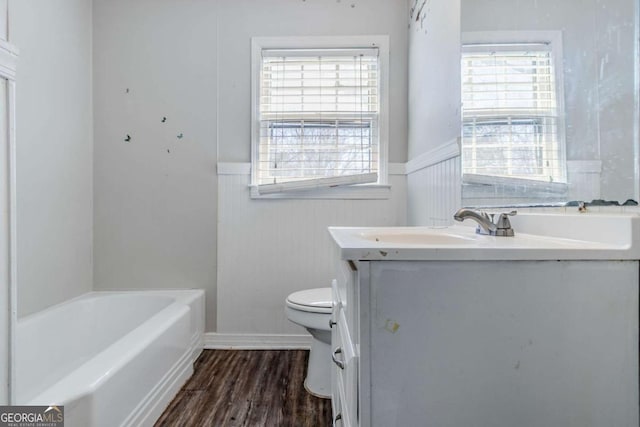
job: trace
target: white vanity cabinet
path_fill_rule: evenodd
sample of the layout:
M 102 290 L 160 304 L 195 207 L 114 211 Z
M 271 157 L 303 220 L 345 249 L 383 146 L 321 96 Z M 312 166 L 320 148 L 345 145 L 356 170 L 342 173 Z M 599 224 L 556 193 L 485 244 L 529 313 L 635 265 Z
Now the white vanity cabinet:
M 508 427 L 560 426 L 565 427 L 638 426 L 638 302 L 639 266 L 637 261 L 577 260 L 557 261 L 551 260 L 465 261 L 447 260 L 360 260 L 338 259 L 333 287 L 335 307 L 333 316 L 332 345 L 336 362 L 333 367 L 334 426 L 421 427 L 467 426 Z

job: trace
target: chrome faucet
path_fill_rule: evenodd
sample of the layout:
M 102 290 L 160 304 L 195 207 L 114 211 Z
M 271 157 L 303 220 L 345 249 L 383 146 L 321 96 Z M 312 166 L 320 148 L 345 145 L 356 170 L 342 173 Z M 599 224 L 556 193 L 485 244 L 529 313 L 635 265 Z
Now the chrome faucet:
M 465 208 L 461 208 L 454 214 L 453 218 L 457 221 L 463 222 L 467 217 L 475 220 L 478 224 L 476 229 L 476 233 L 486 235 L 511 237 L 515 234 L 508 217 L 516 215 L 518 211 L 512 211 L 508 213 L 501 213 L 496 224 L 493 221 L 494 214 L 488 214 L 483 211 L 479 211 Z

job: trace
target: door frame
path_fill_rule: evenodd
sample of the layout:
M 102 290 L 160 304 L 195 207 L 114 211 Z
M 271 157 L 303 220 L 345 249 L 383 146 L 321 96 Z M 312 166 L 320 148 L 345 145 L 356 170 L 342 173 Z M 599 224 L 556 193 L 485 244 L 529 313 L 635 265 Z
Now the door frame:
M 8 302 L 8 313 L 1 315 L 8 315 L 7 329 L 0 331 L 0 339 L 6 343 L 8 354 L 0 356 L 7 359 L 7 371 L 0 376 L 3 380 L 2 389 L 2 395 L 6 394 L 7 404 L 15 404 L 15 366 L 14 362 L 15 358 L 16 338 L 15 330 L 17 322 L 17 251 L 16 236 L 17 232 L 16 221 L 16 123 L 15 115 L 16 107 L 16 78 L 18 55 L 18 49 L 10 43 L 0 39 L 0 78 L 7 80 L 7 98 L 6 102 L 7 114 L 7 131 L 6 140 L 8 144 L 8 168 L 5 176 L 8 186 L 8 228 L 9 232 L 8 239 L 8 275 L 9 281 L 6 285 L 0 282 L 0 298 Z

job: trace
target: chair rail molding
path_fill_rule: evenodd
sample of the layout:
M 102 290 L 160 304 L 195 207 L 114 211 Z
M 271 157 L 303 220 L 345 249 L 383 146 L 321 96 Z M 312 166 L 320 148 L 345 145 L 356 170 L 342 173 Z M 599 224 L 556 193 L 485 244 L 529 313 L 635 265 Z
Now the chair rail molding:
M 460 156 L 460 138 L 455 138 L 432 149 L 423 153 L 416 157 L 410 160 L 406 164 L 406 173 L 407 175 L 448 160 L 455 157 Z

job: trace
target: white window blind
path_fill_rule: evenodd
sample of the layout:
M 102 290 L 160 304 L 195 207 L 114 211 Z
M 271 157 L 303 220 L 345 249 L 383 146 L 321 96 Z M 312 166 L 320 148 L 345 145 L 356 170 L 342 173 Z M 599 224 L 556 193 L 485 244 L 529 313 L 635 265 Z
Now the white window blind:
M 262 49 L 259 91 L 259 137 L 254 167 L 257 167 L 254 177 L 260 194 L 377 181 L 379 154 L 379 82 L 378 49 Z
M 563 131 L 561 125 L 562 113 L 558 99 L 556 73 L 552 49 L 549 43 L 510 43 L 506 44 L 486 44 L 464 45 L 462 55 L 462 90 L 463 112 L 462 164 L 464 176 L 483 175 L 551 182 L 566 182 L 566 167 L 564 159 Z

